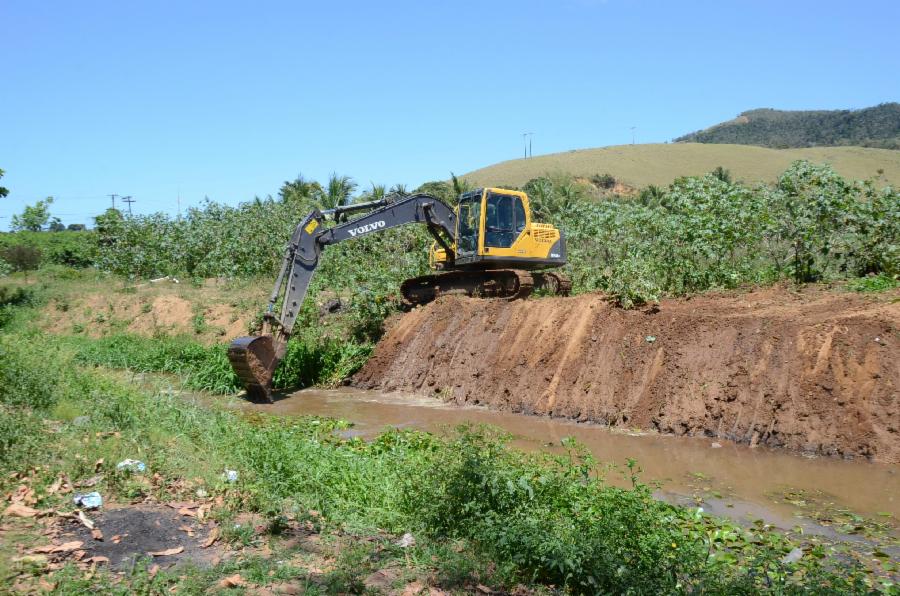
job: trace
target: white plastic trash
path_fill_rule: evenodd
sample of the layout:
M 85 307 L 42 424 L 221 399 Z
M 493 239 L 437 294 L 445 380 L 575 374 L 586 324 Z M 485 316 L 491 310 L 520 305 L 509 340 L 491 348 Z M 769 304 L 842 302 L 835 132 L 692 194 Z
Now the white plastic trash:
M 116 467 L 117 471 L 122 471 L 126 470 L 134 472 L 142 472 L 146 471 L 146 467 L 145 463 L 138 460 L 130 459 L 126 459 L 118 463 Z
M 102 497 L 97 491 L 89 493 L 74 495 L 73 500 L 74 504 L 85 509 L 99 509 L 102 505 Z
M 227 470 L 226 468 L 224 475 L 227 482 L 232 483 L 237 482 L 239 476 L 237 470 Z

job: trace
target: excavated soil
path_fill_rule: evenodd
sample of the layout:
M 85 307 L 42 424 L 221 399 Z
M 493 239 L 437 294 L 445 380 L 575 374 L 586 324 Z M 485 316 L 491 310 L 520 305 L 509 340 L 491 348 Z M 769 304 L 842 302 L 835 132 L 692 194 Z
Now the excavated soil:
M 900 350 L 900 291 L 872 297 L 814 287 L 800 292 L 779 287 L 742 293 L 707 294 L 689 299 L 667 300 L 652 308 L 628 311 L 614 307 L 600 294 L 510 302 L 446 297 L 393 320 L 373 356 L 354 378 L 354 384 L 365 388 L 439 394 L 452 401 L 526 413 L 556 416 L 682 435 L 697 435 L 823 454 L 900 463 Z

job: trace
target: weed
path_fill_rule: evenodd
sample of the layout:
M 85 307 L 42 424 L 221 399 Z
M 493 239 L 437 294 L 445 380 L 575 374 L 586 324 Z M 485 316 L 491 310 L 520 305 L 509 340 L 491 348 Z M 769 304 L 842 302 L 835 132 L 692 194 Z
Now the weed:
M 897 275 L 891 276 L 883 274 L 863 277 L 849 281 L 845 286 L 849 291 L 874 293 L 881 292 L 900 287 L 900 280 Z

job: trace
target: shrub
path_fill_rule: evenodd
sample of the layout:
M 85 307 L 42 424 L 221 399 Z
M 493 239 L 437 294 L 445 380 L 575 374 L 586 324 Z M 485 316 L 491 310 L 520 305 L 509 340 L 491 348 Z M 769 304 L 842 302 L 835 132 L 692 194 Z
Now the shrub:
M 615 186 L 616 182 L 616 178 L 612 175 L 608 173 L 600 175 L 595 175 L 591 177 L 591 182 L 599 188 L 604 189 L 611 189 Z
M 2 255 L 3 260 L 10 264 L 13 270 L 23 272 L 37 269 L 41 261 L 41 251 L 34 247 L 23 245 L 14 245 L 3 250 Z

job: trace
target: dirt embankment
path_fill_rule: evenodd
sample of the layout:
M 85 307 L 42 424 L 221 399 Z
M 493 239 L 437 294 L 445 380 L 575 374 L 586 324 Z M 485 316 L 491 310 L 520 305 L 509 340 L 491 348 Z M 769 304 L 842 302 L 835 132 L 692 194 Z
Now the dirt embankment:
M 900 463 L 900 305 L 897 293 L 872 297 L 815 289 L 797 293 L 779 287 L 746 293 L 732 293 L 664 301 L 656 308 L 628 311 L 610 306 L 600 295 L 507 302 L 448 297 L 396 319 L 367 364 L 354 378 L 355 385 L 386 390 L 441 393 L 452 401 L 536 414 L 552 415 L 678 434 L 698 435 L 824 454 Z

